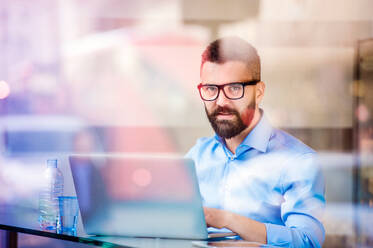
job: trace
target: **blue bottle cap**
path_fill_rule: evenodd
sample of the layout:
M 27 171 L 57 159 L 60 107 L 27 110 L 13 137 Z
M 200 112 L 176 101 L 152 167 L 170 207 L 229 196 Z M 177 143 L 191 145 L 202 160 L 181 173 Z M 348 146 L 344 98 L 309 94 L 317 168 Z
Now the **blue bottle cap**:
M 48 159 L 47 162 L 47 167 L 57 168 L 57 166 L 58 160 L 56 159 Z

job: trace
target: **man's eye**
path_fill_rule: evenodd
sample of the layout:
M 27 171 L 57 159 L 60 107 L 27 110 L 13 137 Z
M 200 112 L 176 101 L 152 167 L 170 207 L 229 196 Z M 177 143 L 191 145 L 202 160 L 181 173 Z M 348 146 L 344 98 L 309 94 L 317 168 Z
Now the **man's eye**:
M 240 91 L 241 89 L 241 87 L 239 86 L 230 86 L 229 89 L 231 91 Z
M 210 86 L 204 88 L 206 89 L 204 90 L 212 92 L 216 91 L 216 87 Z

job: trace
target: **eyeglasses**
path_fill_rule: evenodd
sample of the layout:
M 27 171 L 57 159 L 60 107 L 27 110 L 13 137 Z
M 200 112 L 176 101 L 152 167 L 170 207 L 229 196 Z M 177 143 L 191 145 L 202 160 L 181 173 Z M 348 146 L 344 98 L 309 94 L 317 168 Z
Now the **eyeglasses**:
M 220 85 L 210 84 L 205 84 L 199 83 L 198 88 L 201 98 L 205 101 L 213 101 L 217 99 L 221 90 L 223 90 L 225 97 L 231 100 L 236 100 L 242 98 L 244 95 L 244 86 L 251 85 L 256 85 L 261 80 L 251 80 L 253 81 L 239 82 L 234 82 Z

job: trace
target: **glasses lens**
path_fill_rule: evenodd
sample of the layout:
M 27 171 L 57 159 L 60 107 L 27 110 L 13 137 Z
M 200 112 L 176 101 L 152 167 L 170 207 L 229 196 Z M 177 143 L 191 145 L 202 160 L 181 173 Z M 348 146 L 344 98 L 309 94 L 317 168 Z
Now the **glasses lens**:
M 243 94 L 243 85 L 239 84 L 229 84 L 224 86 L 224 91 L 227 97 L 233 99 L 237 98 L 241 98 Z
M 211 85 L 205 85 L 207 86 L 202 86 L 200 89 L 201 94 L 202 98 L 206 100 L 210 100 L 215 99 L 218 93 L 218 87 Z

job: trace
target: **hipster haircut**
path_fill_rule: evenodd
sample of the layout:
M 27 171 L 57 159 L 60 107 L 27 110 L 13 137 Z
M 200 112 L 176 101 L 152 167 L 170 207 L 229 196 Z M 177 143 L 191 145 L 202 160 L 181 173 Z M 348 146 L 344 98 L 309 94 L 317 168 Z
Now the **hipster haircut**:
M 202 54 L 201 71 L 203 66 L 206 61 L 214 63 L 223 64 L 229 61 L 240 61 L 246 64 L 253 76 L 253 80 L 261 80 L 261 74 L 260 57 L 259 57 L 256 49 L 250 44 L 244 40 L 240 38 L 236 37 L 225 37 L 216 40 L 210 43 L 207 47 Z

